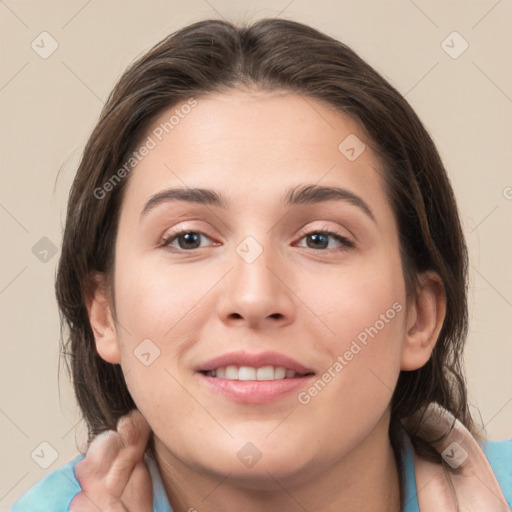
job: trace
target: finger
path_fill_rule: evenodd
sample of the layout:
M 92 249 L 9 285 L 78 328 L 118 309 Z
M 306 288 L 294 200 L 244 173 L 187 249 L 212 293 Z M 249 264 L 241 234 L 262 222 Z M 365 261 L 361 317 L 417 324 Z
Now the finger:
M 130 512 L 151 512 L 153 507 L 153 495 L 152 480 L 149 471 L 145 462 L 141 460 L 135 466 L 128 483 L 123 493 L 121 500 L 125 507 Z
M 90 489 L 92 483 L 105 477 L 111 469 L 112 465 L 122 449 L 122 443 L 119 434 L 113 431 L 106 431 L 95 438 L 91 444 L 84 458 L 75 464 L 75 474 L 82 487 L 86 489 Z
M 113 431 L 106 431 L 96 437 L 91 444 L 85 457 L 75 465 L 75 474 L 82 488 L 91 499 L 105 499 L 120 500 L 123 493 L 132 475 L 133 470 L 138 463 L 143 462 L 143 458 L 151 430 L 141 413 L 136 410 L 121 418 L 118 423 L 119 432 Z
M 119 452 L 123 447 L 123 443 L 118 432 L 111 430 L 103 432 L 94 438 L 90 444 L 86 456 L 90 461 L 103 466 L 109 466 L 117 456 Z
M 125 447 L 130 446 L 137 445 L 139 448 L 146 445 L 151 431 L 150 426 L 141 413 L 136 409 L 124 416 L 118 421 L 117 430 Z
M 85 451 L 92 462 L 96 463 L 100 462 L 102 466 L 105 465 L 109 466 L 111 461 L 116 458 L 120 449 L 138 443 L 143 443 L 145 446 L 149 437 L 150 429 L 149 425 L 140 412 L 135 409 L 130 413 L 120 418 L 117 425 L 117 432 L 113 430 L 105 431 L 95 437 L 92 442 L 87 444 Z M 138 451 L 142 447 L 137 444 Z
M 124 438 L 124 447 L 119 451 L 106 476 L 106 486 L 111 494 L 120 497 L 134 469 L 137 464 L 143 461 L 144 454 L 150 434 L 150 428 L 146 421 L 140 413 L 137 411 L 121 419 L 119 423 L 119 433 L 122 441 Z

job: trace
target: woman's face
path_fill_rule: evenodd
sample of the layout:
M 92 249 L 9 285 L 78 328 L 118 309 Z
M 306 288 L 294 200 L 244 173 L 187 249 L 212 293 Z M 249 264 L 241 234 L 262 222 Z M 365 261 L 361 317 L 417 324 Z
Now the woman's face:
M 136 167 L 131 173 L 120 217 L 115 260 L 115 296 L 118 319 L 116 346 L 108 355 L 111 362 L 120 361 L 131 396 L 154 430 L 157 450 L 167 458 L 197 469 L 243 477 L 305 475 L 328 467 L 371 439 L 386 439 L 389 419 L 389 404 L 400 370 L 403 341 L 406 333 L 406 299 L 396 222 L 385 192 L 380 162 L 357 123 L 314 100 L 293 94 L 235 91 L 196 98 L 163 112 L 141 140 Z

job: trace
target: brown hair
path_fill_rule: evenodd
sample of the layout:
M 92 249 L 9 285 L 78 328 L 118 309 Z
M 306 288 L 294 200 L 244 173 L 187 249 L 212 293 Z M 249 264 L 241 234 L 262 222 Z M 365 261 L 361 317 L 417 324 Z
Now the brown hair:
M 114 88 L 90 137 L 70 192 L 62 249 L 56 282 L 57 302 L 70 334 L 63 347 L 72 376 L 77 399 L 92 436 L 107 429 L 115 428 L 117 420 L 135 406 L 126 386 L 120 366 L 107 363 L 97 354 L 85 302 L 89 289 L 90 276 L 97 271 L 108 277 L 108 290 L 115 317 L 113 278 L 116 235 L 120 209 L 129 176 L 119 182 L 105 198 L 98 200 L 93 191 L 100 187 L 122 166 L 154 118 L 163 110 L 191 97 L 243 87 L 255 90 L 287 90 L 318 100 L 358 121 L 381 158 L 388 194 L 398 225 L 404 274 L 408 296 L 414 296 L 418 274 L 429 269 L 437 272 L 443 281 L 447 302 L 446 317 L 437 343 L 429 361 L 419 370 L 401 372 L 392 400 L 391 439 L 396 452 L 400 442 L 400 422 L 434 401 L 446 408 L 474 433 L 475 428 L 470 414 L 462 368 L 462 352 L 467 332 L 467 251 L 452 189 L 443 164 L 431 138 L 413 110 L 400 93 L 346 45 L 306 25 L 282 19 L 265 19 L 248 26 L 238 26 L 224 21 L 208 20 L 195 23 L 168 36 L 128 68 Z M 415 449 L 425 455 L 436 456 L 430 446 L 410 432 Z

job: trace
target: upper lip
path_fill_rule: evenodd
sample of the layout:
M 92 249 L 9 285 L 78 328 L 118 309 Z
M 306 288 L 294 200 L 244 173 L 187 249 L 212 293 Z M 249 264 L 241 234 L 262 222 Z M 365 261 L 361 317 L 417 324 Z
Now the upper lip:
M 302 375 L 314 373 L 312 369 L 306 367 L 290 357 L 273 351 L 267 351 L 256 353 L 252 353 L 245 351 L 237 351 L 221 355 L 208 360 L 198 366 L 197 371 L 202 372 L 209 371 L 228 366 L 247 366 L 257 368 L 265 366 L 283 367 L 294 371 Z

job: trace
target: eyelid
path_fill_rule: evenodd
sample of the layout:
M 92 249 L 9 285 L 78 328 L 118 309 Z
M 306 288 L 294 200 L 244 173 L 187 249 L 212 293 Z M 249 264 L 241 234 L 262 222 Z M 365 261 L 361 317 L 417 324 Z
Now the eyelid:
M 202 228 L 197 225 L 199 224 L 209 224 L 197 219 L 193 218 L 191 219 L 187 219 L 177 223 L 176 225 L 165 231 L 161 238 L 167 238 L 181 234 L 184 232 L 195 232 L 203 234 L 206 236 L 208 236 L 206 232 Z
M 346 234 L 343 233 L 341 229 L 324 224 L 324 225 L 309 227 L 301 229 L 301 237 L 302 237 L 308 234 L 315 233 L 328 233 L 334 235 L 336 235 L 340 237 L 351 241 L 355 241 L 356 237 L 352 233 L 351 231 L 345 228 Z

